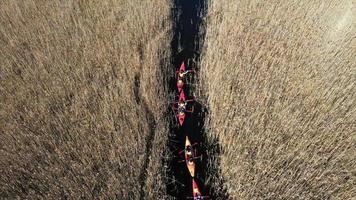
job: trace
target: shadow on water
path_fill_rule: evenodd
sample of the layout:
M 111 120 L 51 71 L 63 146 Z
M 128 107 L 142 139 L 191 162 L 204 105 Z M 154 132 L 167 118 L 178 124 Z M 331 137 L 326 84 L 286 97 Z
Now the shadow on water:
M 171 106 L 167 114 L 171 116 L 170 125 L 170 131 L 168 145 L 169 150 L 166 162 L 168 167 L 167 172 L 167 180 L 166 185 L 168 194 L 178 199 L 186 199 L 187 196 L 192 196 L 192 179 L 187 168 L 185 163 L 177 163 L 185 157 L 179 157 L 178 152 L 184 148 L 185 137 L 187 134 L 192 144 L 198 142 L 197 151 L 198 155 L 203 155 L 203 159 L 198 161 L 196 167 L 196 175 L 195 179 L 203 195 L 208 195 L 212 199 L 228 199 L 226 193 L 223 189 L 223 184 L 217 181 L 221 180 L 218 169 L 219 165 L 218 158 L 220 148 L 217 141 L 212 141 L 208 142 L 204 129 L 204 125 L 205 117 L 208 113 L 206 108 L 198 102 L 194 102 L 194 113 L 188 113 L 186 118 L 182 127 L 177 126 L 179 125 Z M 199 70 L 198 67 L 202 43 L 205 33 L 200 29 L 203 25 L 203 18 L 207 11 L 207 0 L 173 0 L 174 4 L 174 8 L 172 11 L 172 16 L 174 23 L 174 32 L 171 44 L 173 70 L 175 71 L 179 69 L 181 63 L 185 62 L 187 68 Z M 172 77 L 168 80 L 169 90 L 170 94 L 178 95 L 176 84 L 176 77 Z M 188 99 L 194 98 L 194 84 L 184 86 L 184 92 Z M 194 83 L 194 76 L 189 76 L 188 83 Z M 207 185 L 205 184 L 213 182 L 215 184 Z M 206 181 L 209 176 L 210 180 Z

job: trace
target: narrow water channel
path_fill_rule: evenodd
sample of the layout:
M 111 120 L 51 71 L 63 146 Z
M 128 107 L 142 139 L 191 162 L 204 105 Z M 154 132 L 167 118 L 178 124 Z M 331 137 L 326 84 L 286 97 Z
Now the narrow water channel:
M 185 136 L 187 135 L 192 143 L 198 143 L 197 150 L 198 155 L 203 155 L 202 159 L 196 160 L 196 175 L 194 178 L 204 196 L 210 196 L 210 199 L 226 199 L 226 197 L 219 198 L 220 194 L 216 193 L 214 188 L 206 184 L 207 172 L 216 171 L 215 165 L 209 165 L 210 170 L 207 170 L 208 152 L 212 152 L 216 155 L 218 147 L 207 144 L 206 136 L 204 132 L 204 120 L 207 110 L 204 106 L 197 102 L 194 102 L 194 113 L 188 114 L 184 122 L 183 126 L 179 126 L 174 113 L 170 110 L 172 116 L 170 124 L 170 132 L 168 145 L 170 154 L 168 164 L 168 174 L 166 186 L 168 194 L 178 199 L 186 199 L 186 197 L 192 197 L 192 178 L 185 163 L 179 163 L 183 158 L 178 155 L 178 152 L 184 149 Z M 174 0 L 174 7 L 172 11 L 173 27 L 174 32 L 171 44 L 172 58 L 172 70 L 176 71 L 184 61 L 187 68 L 199 71 L 199 58 L 201 51 L 202 42 L 204 38 L 203 18 L 207 11 L 207 0 Z M 194 99 L 194 89 L 195 77 L 193 74 L 189 76 L 189 82 L 193 84 L 184 86 L 184 92 L 189 99 Z M 177 95 L 176 77 L 172 77 L 168 87 L 171 94 Z M 214 175 L 210 177 L 213 177 L 218 175 Z
M 202 155 L 202 159 L 196 161 L 196 174 L 194 179 L 197 183 L 202 195 L 211 197 L 208 199 L 229 199 L 226 192 L 223 187 L 223 182 L 219 173 L 219 154 L 220 148 L 217 141 L 212 141 L 208 142 L 204 129 L 204 120 L 208 112 L 206 108 L 198 102 L 194 103 L 194 112 L 186 117 L 183 126 L 178 126 L 178 122 L 172 109 L 168 110 L 171 117 L 170 124 L 170 130 L 168 146 L 169 152 L 167 164 L 167 181 L 166 183 L 167 193 L 177 199 L 187 199 L 187 197 L 192 197 L 192 178 L 185 163 L 177 163 L 184 158 L 178 156 L 178 152 L 184 149 L 185 137 L 187 134 L 192 144 L 199 143 L 197 147 L 197 155 Z M 173 0 L 175 6 L 172 10 L 173 30 L 173 38 L 171 44 L 173 71 L 177 71 L 183 61 L 187 68 L 199 71 L 199 61 L 202 47 L 205 35 L 204 21 L 203 21 L 208 9 L 207 0 Z M 194 99 L 194 92 L 196 89 L 194 85 L 196 76 L 192 75 L 187 79 L 192 84 L 184 87 L 184 92 L 188 99 Z M 176 83 L 178 77 L 171 77 L 169 84 L 169 93 L 173 95 L 178 95 Z

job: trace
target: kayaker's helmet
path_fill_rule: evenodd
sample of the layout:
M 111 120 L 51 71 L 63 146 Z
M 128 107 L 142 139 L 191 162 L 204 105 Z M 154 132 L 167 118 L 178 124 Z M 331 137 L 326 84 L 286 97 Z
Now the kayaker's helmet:
M 178 112 L 184 112 L 185 110 L 185 105 L 180 103 L 178 103 Z
M 192 153 L 192 147 L 191 146 L 187 146 L 186 149 L 186 153 L 189 155 L 193 154 Z
M 185 73 L 181 71 L 179 73 L 179 77 L 182 78 L 184 77 Z
M 180 101 L 178 104 L 179 109 L 180 108 L 184 108 L 185 110 L 186 104 L 184 101 Z
M 188 164 L 193 164 L 194 157 L 193 159 L 193 157 L 189 157 Z

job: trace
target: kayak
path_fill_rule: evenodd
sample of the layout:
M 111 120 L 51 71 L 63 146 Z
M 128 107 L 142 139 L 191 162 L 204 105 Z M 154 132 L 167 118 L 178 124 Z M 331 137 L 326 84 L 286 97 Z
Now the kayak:
M 178 113 L 177 115 L 180 126 L 182 126 L 184 122 L 186 116 L 185 112 L 178 112 Z M 179 102 L 184 102 L 186 101 L 186 97 L 185 96 L 184 91 L 182 91 L 179 96 Z
M 194 163 L 195 156 L 196 156 L 190 141 L 189 140 L 187 136 L 186 135 L 185 148 L 185 160 L 186 164 L 191 176 L 194 177 L 195 175 L 195 161 Z
M 184 80 L 185 75 L 189 73 L 196 73 L 196 71 L 194 70 L 186 70 L 186 67 L 184 62 L 183 61 L 178 71 L 176 71 L 177 75 L 177 87 L 179 94 L 183 89 L 183 87 L 185 83 Z
M 184 85 L 184 80 L 183 80 L 185 69 L 185 65 L 183 61 L 178 71 L 177 72 L 178 75 L 177 80 L 177 87 L 179 94 L 182 90 Z
M 201 193 L 196 182 L 195 181 L 193 177 L 192 181 L 193 191 L 193 198 L 196 199 L 200 198 L 201 197 Z

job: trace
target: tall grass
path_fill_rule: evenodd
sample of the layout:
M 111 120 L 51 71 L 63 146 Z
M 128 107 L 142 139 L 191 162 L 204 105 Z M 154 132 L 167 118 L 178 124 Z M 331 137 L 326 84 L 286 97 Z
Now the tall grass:
M 210 111 L 206 131 L 211 140 L 217 138 L 222 152 L 211 159 L 219 163 L 224 185 L 231 199 L 353 199 L 356 195 L 356 159 L 355 155 L 356 149 L 356 40 L 356 12 L 354 2 L 347 0 L 309 1 L 239 1 L 221 0 L 209 2 L 206 35 L 200 73 L 201 101 L 205 101 Z
M 169 19 L 171 6 L 169 0 L 109 0 L 79 1 L 11 0 L 0 2 L 0 179 L 0 198 L 53 199 L 65 198 L 74 199 L 84 198 L 89 199 L 97 198 L 104 199 L 157 199 L 165 196 L 165 189 L 162 183 L 163 170 L 161 160 L 167 137 L 167 125 L 163 115 L 167 103 L 164 75 L 168 69 L 169 48 L 171 23 Z

